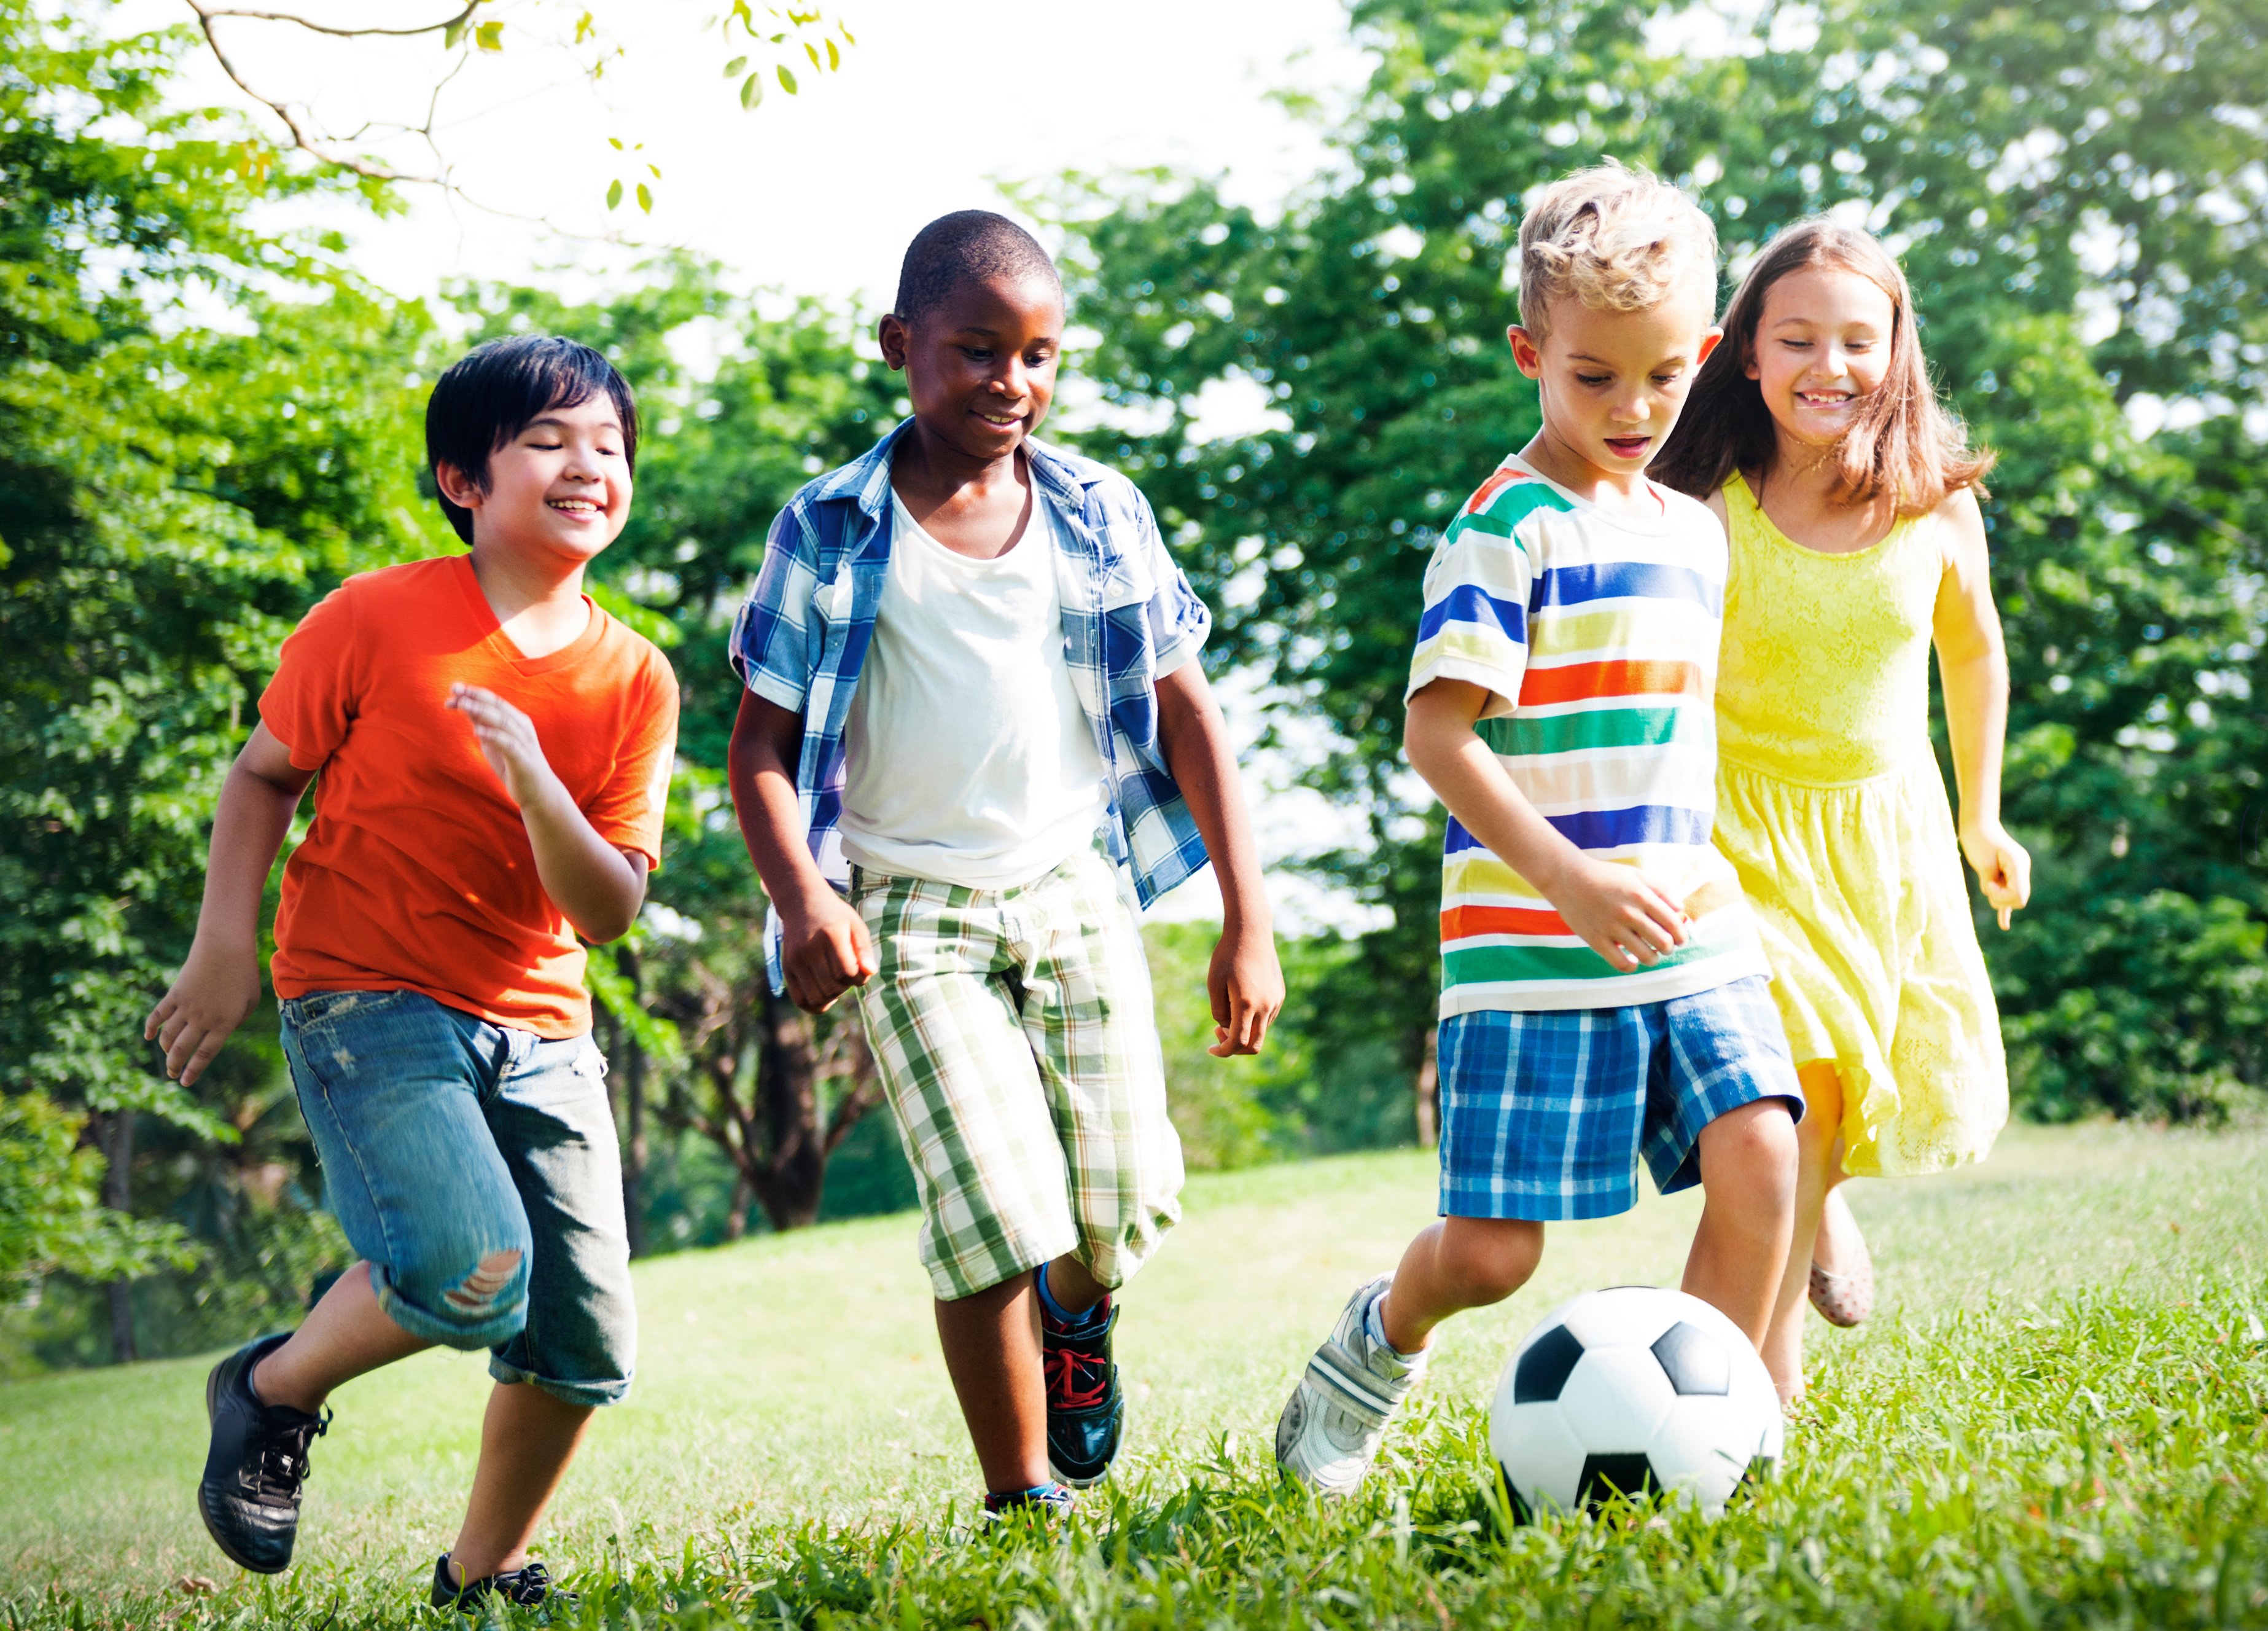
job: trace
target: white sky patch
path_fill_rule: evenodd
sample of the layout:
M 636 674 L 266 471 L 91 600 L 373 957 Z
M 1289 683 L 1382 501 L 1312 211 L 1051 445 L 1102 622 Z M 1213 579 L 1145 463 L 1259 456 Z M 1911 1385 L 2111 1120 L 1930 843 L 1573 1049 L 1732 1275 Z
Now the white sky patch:
M 839 12 L 858 38 L 839 74 L 801 74 L 799 95 L 772 87 L 759 108 L 745 112 L 721 70 L 739 52 L 701 25 L 718 7 L 616 4 L 596 8 L 602 24 L 637 18 L 628 54 L 593 91 L 562 56 L 521 36 L 472 63 L 446 103 L 441 142 L 468 194 L 595 236 L 617 228 L 644 240 L 637 250 L 571 242 L 419 188 L 405 189 L 408 214 L 380 222 L 342 204 L 324 217 L 355 240 L 357 269 L 397 293 L 429 294 L 447 278 L 516 279 L 610 288 L 656 248 L 680 246 L 723 262 L 736 282 L 887 306 L 905 245 L 922 224 L 955 208 L 1009 208 L 998 183 L 1166 165 L 1219 176 L 1230 199 L 1270 212 L 1332 162 L 1321 123 L 1295 118 L 1268 91 L 1308 92 L 1334 116 L 1366 81 L 1370 61 L 1351 43 L 1337 0 L 1282 0 L 1251 7 L 1153 0 L 1138 18 L 1102 0 L 853 0 Z M 431 42 L 328 41 L 301 30 L 243 20 L 221 25 L 248 79 L 265 92 L 310 103 L 326 128 L 419 121 L 439 52 Z M 178 103 L 251 107 L 201 50 L 189 55 Z M 180 0 L 124 0 L 109 21 L 118 33 L 191 22 Z M 306 0 L 306 13 L 327 20 L 400 21 L 380 0 Z M 604 190 L 615 176 L 654 186 L 655 210 L 604 209 Z M 431 165 L 420 142 L 361 143 L 404 169 Z

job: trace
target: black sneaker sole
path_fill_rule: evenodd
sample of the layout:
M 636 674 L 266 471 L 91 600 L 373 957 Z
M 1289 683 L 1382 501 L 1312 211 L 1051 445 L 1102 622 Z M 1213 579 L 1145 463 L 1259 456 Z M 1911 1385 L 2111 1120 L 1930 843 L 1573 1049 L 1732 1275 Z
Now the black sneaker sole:
M 290 1567 L 290 1562 L 272 1565 L 253 1561 L 239 1554 L 216 1524 L 207 1507 L 202 1480 L 201 1474 L 196 1502 L 199 1515 L 214 1543 L 231 1561 L 249 1572 L 263 1574 L 278 1574 Z M 209 1373 L 205 1391 L 208 1412 L 209 1434 L 217 1411 L 217 1388 L 223 1361 Z
M 1082 1490 L 1094 1487 L 1108 1477 L 1119 1456 L 1123 1454 L 1130 1433 L 1131 1399 L 1122 1385 L 1118 1439 L 1110 1458 L 1101 1469 L 1083 1478 L 1071 1476 L 1056 1464 L 1050 1449 L 1049 1458 L 1049 1471 L 1051 1478 L 1074 1490 Z

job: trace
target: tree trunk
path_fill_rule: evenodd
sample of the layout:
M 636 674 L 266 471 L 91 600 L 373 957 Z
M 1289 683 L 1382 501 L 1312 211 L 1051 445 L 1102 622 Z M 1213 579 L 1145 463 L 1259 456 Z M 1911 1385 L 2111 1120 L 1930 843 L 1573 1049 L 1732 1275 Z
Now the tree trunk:
M 725 1235 L 727 1241 L 739 1241 L 746 1236 L 748 1207 L 755 1195 L 747 1177 L 743 1173 L 737 1177 L 725 1222 Z
M 122 1213 L 130 1212 L 134 1127 L 132 1110 L 120 1110 L 102 1116 L 101 1143 L 107 1165 L 102 1188 L 105 1205 Z M 106 1285 L 114 1363 L 132 1362 L 139 1357 L 135 1339 L 129 1280 L 119 1279 Z
M 787 1000 L 767 991 L 757 1063 L 755 1109 L 766 1129 L 769 1159 L 754 1186 L 775 1231 L 803 1228 L 815 1221 L 821 1199 L 826 1159 L 818 1118 L 817 1064 L 810 1019 Z
M 645 1093 L 646 1058 L 641 1046 L 634 1040 L 628 1042 L 625 1076 L 627 1135 L 623 1152 L 622 1179 L 630 1250 L 633 1257 L 644 1255 L 647 1248 L 646 1222 L 642 1206 L 643 1177 L 648 1160 Z
M 1419 1145 L 1428 1148 L 1437 1146 L 1439 1133 L 1439 1104 L 1437 1050 L 1438 1027 L 1425 1031 L 1420 1064 L 1414 1081 L 1414 1106 L 1416 1130 Z

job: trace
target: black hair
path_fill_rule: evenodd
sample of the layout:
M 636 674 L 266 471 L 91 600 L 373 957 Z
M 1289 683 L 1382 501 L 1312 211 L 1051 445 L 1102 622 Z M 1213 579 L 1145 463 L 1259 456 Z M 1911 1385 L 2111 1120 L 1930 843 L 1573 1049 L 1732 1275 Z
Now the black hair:
M 1043 278 L 1061 291 L 1060 277 L 1050 257 L 1031 234 L 1005 217 L 984 210 L 963 210 L 939 218 L 922 229 L 912 240 L 903 259 L 894 314 L 909 325 L 945 299 L 961 284 L 998 278 Z
M 625 466 L 634 473 L 638 428 L 635 398 L 628 383 L 600 352 L 577 342 L 553 335 L 523 335 L 491 341 L 475 348 L 445 371 L 429 397 L 425 424 L 428 466 L 437 473 L 440 464 L 451 464 L 485 492 L 490 458 L 533 421 L 552 409 L 577 407 L 602 392 L 609 398 L 622 424 Z M 473 537 L 471 513 L 441 494 L 439 501 L 454 530 L 468 544 Z

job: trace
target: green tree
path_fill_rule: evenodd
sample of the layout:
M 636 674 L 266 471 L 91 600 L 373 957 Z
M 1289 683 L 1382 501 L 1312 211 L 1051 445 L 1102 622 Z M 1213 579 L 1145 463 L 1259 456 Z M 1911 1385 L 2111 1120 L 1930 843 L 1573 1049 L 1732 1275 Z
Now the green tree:
M 46 1161 L 60 1108 L 104 1154 L 100 1200 L 114 1212 L 146 1211 L 132 1191 L 137 1151 L 180 1134 L 201 1151 L 236 1142 L 241 1132 L 226 1094 L 247 1085 L 239 1066 L 194 1096 L 166 1081 L 139 1040 L 141 1017 L 186 947 L 196 909 L 210 806 L 277 639 L 308 600 L 347 570 L 416 546 L 406 480 L 385 473 L 403 421 L 399 358 L 424 332 L 414 314 L 364 294 L 328 267 L 323 245 L 257 233 L 243 225 L 261 203 L 330 184 L 276 179 L 259 144 L 219 118 L 165 111 L 160 96 L 184 42 L 160 35 L 108 41 L 74 13 L 0 0 L 0 497 L 7 519 L 0 534 L 0 1082 L 16 1108 L 0 1140 L 24 1139 L 26 1158 Z M 112 1277 L 111 1339 L 120 1357 L 134 1353 L 133 1310 L 122 1277 L 180 1254 L 180 1229 L 99 1227 L 77 1155 L 45 1191 L 53 1237 L 111 1241 L 107 1254 L 34 1253 L 26 1261 Z M 188 324 L 192 304 L 225 303 L 259 338 Z
M 1395 912 L 1359 974 L 1413 1074 L 1430 1025 L 1436 822 L 1402 775 L 1399 705 L 1425 552 L 1468 489 L 1535 428 L 1534 398 L 1504 351 L 1521 201 L 1536 184 L 1606 154 L 1649 166 L 1691 188 L 1713 214 L 1735 265 L 1780 225 L 1820 210 L 1861 218 L 1903 255 L 1946 388 L 2003 460 L 1987 512 L 2015 668 L 2008 816 L 2040 850 L 2040 902 L 1992 951 L 2021 1091 L 2043 1112 L 2087 1104 L 2191 1112 L 2262 1081 L 2255 1012 L 2235 994 L 2261 967 L 2256 940 L 2217 931 L 2226 1000 L 2182 1007 L 2193 962 L 2083 963 L 2090 929 L 2152 899 L 2151 923 L 2258 924 L 2268 913 L 2257 831 L 2267 756 L 2259 445 L 2242 413 L 2259 405 L 2268 352 L 2268 33 L 2257 8 L 2222 0 L 2169 11 L 2086 0 L 2009 8 L 1993 0 L 1846 0 L 1757 17 L 1726 5 L 1667 12 L 1603 0 L 1556 0 L 1513 8 L 1359 0 L 1350 18 L 1378 65 L 1337 144 L 1340 165 L 1274 221 L 1227 203 L 1209 181 L 1156 175 L 1063 195 L 1081 320 L 1102 336 L 1093 366 L 1126 427 L 1108 449 L 1143 479 L 1223 614 L 1220 650 L 1258 667 L 1289 704 L 1320 713 L 1340 743 L 1313 779 L 1368 813 L 1374 847 L 1316 861 Z M 2101 1022 L 2118 1047 L 2066 1047 L 2052 1018 L 2075 982 L 2117 981 L 2154 1012 L 2189 1014 L 2205 1032 Z M 1265 428 L 1205 443 L 1191 436 L 1200 391 L 1227 380 L 1267 402 Z M 2124 406 L 2146 392 L 2203 421 L 2145 443 L 2129 431 Z

